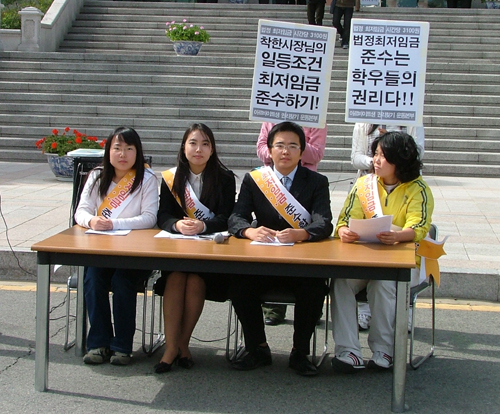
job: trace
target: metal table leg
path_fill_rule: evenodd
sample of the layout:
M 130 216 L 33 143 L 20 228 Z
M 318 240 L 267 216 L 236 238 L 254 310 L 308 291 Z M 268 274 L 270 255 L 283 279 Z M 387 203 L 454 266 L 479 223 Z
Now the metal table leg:
M 76 356 L 81 357 L 83 356 L 85 351 L 86 333 L 86 312 L 84 298 L 84 267 L 77 267 L 77 277 L 78 281 L 77 288 L 76 320 L 76 329 L 75 350 Z
M 35 357 L 35 391 L 46 391 L 48 387 L 49 329 L 50 279 L 50 270 L 49 265 L 38 265 L 37 270 L 36 314 L 36 334 Z
M 407 332 L 409 309 L 409 294 L 410 286 L 409 282 L 397 282 L 396 314 L 395 331 L 394 361 L 393 374 L 393 384 L 391 408 L 391 412 L 401 413 L 405 411 L 405 395 L 406 373 L 407 349 Z

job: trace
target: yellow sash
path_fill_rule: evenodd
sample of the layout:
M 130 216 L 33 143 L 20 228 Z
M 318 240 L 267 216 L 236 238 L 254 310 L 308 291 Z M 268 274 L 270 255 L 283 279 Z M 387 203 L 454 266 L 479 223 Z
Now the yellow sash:
M 298 229 L 306 227 L 311 221 L 311 217 L 309 213 L 293 196 L 282 184 L 274 172 L 270 167 L 261 167 L 250 172 L 251 176 L 261 191 L 271 204 L 277 211 L 293 228 Z
M 135 180 L 136 172 L 135 170 L 130 170 L 117 184 L 113 190 L 106 196 L 97 210 L 97 214 L 106 218 L 116 218 L 130 201 L 130 190 Z
M 196 219 L 203 221 L 209 220 L 216 215 L 208 209 L 204 204 L 200 202 L 190 184 L 186 182 L 185 194 L 184 194 L 186 206 L 186 215 L 191 218 Z M 172 192 L 176 168 L 172 168 L 172 169 L 164 171 L 162 173 L 163 178 L 165 181 L 172 194 L 180 206 L 182 207 L 181 201 L 179 197 Z
M 368 174 L 363 177 L 357 181 L 357 193 L 364 213 L 367 218 L 379 217 L 383 216 L 382 208 L 380 202 L 378 191 L 378 187 L 377 176 L 374 174 Z

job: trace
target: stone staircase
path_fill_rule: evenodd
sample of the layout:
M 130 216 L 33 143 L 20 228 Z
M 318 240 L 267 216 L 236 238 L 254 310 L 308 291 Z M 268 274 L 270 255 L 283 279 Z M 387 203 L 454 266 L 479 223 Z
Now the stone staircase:
M 254 149 L 261 123 L 248 121 L 258 18 L 306 23 L 306 6 L 169 3 L 88 0 L 57 53 L 0 52 L 0 161 L 45 161 L 33 143 L 54 129 L 68 126 L 104 138 L 118 125 L 130 125 L 137 129 L 143 140 L 146 152 L 154 157 L 154 165 L 173 165 L 183 132 L 192 121 L 206 122 L 214 131 L 223 162 L 231 168 L 247 169 L 260 165 Z M 398 20 L 429 21 L 431 29 L 427 68 L 425 110 L 426 146 L 424 174 L 431 175 L 499 176 L 500 169 L 500 50 L 496 42 L 500 35 L 500 10 L 372 8 L 356 13 L 355 17 Z M 350 162 L 352 125 L 344 122 L 347 52 L 336 47 L 329 104 L 327 149 L 319 171 L 353 172 Z M 192 23 L 204 25 L 213 38 L 196 57 L 177 57 L 164 33 L 165 22 L 183 18 Z M 331 25 L 331 15 L 326 14 L 325 24 Z

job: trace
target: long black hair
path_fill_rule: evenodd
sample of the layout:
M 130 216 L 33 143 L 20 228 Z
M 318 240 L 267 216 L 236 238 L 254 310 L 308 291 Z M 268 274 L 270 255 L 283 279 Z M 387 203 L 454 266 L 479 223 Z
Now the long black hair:
M 132 193 L 141 186 L 144 177 L 145 169 L 144 165 L 145 163 L 141 140 L 137 132 L 132 127 L 118 127 L 109 136 L 105 145 L 105 150 L 102 167 L 100 167 L 100 172 L 95 183 L 99 182 L 99 194 L 101 198 L 105 197 L 111 184 L 113 178 L 115 174 L 114 168 L 110 161 L 110 153 L 112 141 L 116 137 L 118 142 L 124 142 L 129 145 L 133 145 L 136 149 L 136 159 L 133 168 L 136 172 L 136 177 L 130 191 Z
M 178 196 L 181 202 L 182 209 L 186 209 L 184 194 L 187 180 L 190 173 L 189 162 L 186 157 L 184 149 L 187 140 L 193 132 L 198 131 L 205 137 L 209 139 L 211 145 L 212 153 L 202 173 L 203 181 L 202 191 L 199 197 L 212 212 L 223 202 L 222 191 L 218 191 L 222 183 L 222 175 L 231 173 L 218 158 L 214 135 L 211 129 L 206 125 L 202 123 L 194 123 L 185 131 L 177 158 L 177 168 L 172 189 L 173 194 Z
M 409 182 L 419 177 L 422 166 L 417 146 L 413 137 L 403 132 L 397 131 L 392 131 L 381 135 L 374 140 L 371 147 L 373 155 L 379 145 L 387 162 L 395 166 L 395 177 L 402 183 Z M 373 172 L 373 163 L 370 171 Z

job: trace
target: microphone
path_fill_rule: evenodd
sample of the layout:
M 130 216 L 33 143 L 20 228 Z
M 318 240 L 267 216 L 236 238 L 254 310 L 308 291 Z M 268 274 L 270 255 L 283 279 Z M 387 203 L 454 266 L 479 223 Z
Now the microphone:
M 226 239 L 226 237 L 221 233 L 216 233 L 213 239 L 216 244 L 223 244 Z

